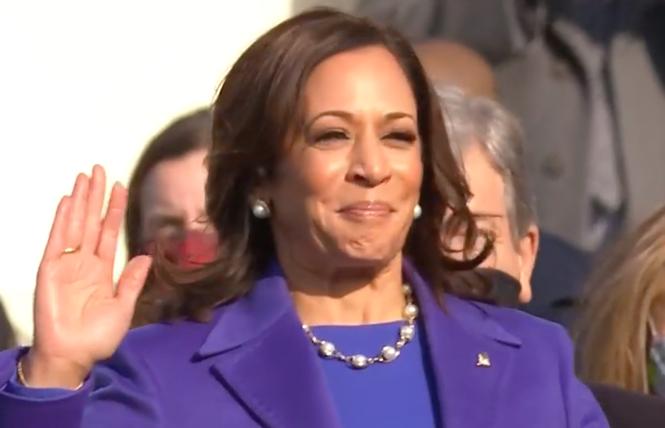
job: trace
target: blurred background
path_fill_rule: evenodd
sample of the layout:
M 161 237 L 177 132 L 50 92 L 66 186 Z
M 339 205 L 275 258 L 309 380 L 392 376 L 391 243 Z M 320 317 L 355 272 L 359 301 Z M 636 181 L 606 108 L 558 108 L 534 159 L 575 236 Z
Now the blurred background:
M 36 271 L 59 197 L 69 192 L 78 171 L 89 171 L 94 163 L 102 164 L 107 170 L 110 187 L 116 179 L 126 185 L 131 170 L 144 144 L 174 117 L 212 101 L 218 84 L 238 55 L 260 34 L 290 14 L 292 6 L 288 0 L 246 0 L 239 2 L 222 0 L 136 1 L 92 2 L 81 0 L 24 0 L 0 2 L 0 132 L 5 152 L 0 170 L 3 198 L 0 222 L 5 228 L 0 247 L 3 277 L 0 283 L 0 295 L 22 344 L 30 339 L 32 328 L 32 298 Z M 124 248 L 119 244 L 118 269 L 124 264 Z

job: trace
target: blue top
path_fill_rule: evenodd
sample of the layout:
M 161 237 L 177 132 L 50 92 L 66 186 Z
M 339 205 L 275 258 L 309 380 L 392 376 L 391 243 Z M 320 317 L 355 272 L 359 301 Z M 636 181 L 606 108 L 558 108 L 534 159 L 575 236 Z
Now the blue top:
M 343 428 L 390 427 L 430 428 L 437 426 L 438 415 L 436 410 L 438 405 L 430 362 L 425 341 L 420 333 L 421 326 L 417 324 L 414 339 L 402 349 L 400 356 L 390 363 L 376 363 L 364 369 L 352 369 L 340 361 L 320 358 L 320 363 L 323 370 Z M 312 327 L 312 331 L 319 339 L 332 342 L 338 350 L 346 355 L 361 353 L 369 357 L 375 356 L 384 345 L 393 345 L 397 338 L 402 321 L 378 324 L 355 326 L 324 326 Z M 312 344 L 312 349 L 316 352 L 316 347 Z

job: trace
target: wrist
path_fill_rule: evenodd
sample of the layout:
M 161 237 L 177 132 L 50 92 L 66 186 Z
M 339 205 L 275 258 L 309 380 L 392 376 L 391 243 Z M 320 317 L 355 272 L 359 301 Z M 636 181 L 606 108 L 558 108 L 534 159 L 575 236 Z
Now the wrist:
M 57 357 L 41 355 L 31 350 L 19 360 L 17 368 L 20 382 L 25 386 L 35 388 L 56 388 L 76 390 L 81 387 L 91 369 L 67 359 Z

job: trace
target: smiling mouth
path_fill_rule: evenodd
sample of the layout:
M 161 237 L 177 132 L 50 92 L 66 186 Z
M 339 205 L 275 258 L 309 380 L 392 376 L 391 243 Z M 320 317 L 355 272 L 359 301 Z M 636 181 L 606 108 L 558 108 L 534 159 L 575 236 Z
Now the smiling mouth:
M 363 201 L 347 205 L 338 210 L 337 212 L 342 215 L 349 218 L 361 220 L 366 219 L 375 219 L 384 218 L 395 212 L 394 208 L 385 202 Z

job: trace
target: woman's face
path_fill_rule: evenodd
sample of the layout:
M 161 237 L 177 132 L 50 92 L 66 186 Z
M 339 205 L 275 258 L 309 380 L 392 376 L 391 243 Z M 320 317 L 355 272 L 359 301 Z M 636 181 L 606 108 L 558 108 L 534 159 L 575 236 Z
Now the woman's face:
M 146 177 L 141 190 L 140 204 L 141 208 L 141 241 L 146 244 L 159 239 L 173 239 L 181 237 L 186 230 L 200 230 L 206 226 L 205 217 L 205 182 L 208 174 L 204 163 L 207 152 L 205 149 L 199 149 L 177 158 L 163 161 L 153 167 Z
M 304 86 L 304 126 L 297 134 L 283 159 L 278 163 L 274 179 L 255 195 L 270 202 L 272 213 L 272 225 L 278 252 L 304 266 L 369 267 L 388 262 L 399 255 L 413 218 L 413 210 L 418 201 L 422 176 L 421 143 L 417 125 L 417 108 L 408 80 L 396 60 L 385 48 L 372 46 L 333 55 L 316 67 Z

